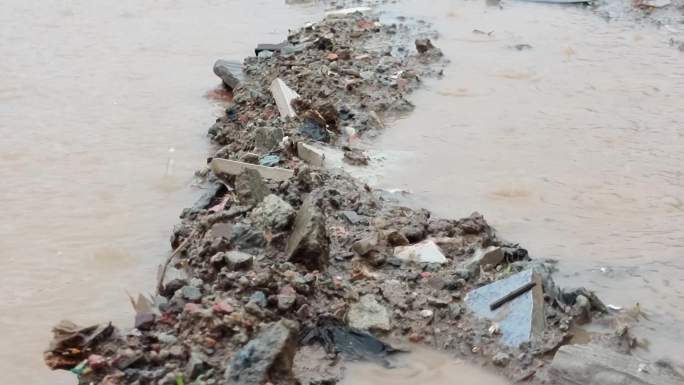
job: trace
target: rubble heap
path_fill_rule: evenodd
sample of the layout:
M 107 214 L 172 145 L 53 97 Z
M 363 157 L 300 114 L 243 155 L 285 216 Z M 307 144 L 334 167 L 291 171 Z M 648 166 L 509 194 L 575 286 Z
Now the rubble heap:
M 592 293 L 584 289 L 562 291 L 550 279 L 551 265 L 530 259 L 525 249 L 500 239 L 478 212 L 459 220 L 433 218 L 427 210 L 402 207 L 343 171 L 323 169 L 324 157 L 315 145 L 348 146 L 354 137 L 382 129 L 384 117 L 409 111 L 413 105 L 404 97 L 419 86 L 423 76 L 438 76 L 446 61 L 429 39 L 428 25 L 404 19 L 395 24 L 383 24 L 366 14 L 342 12 L 290 33 L 285 43 L 258 46 L 257 55 L 244 60 L 243 74 L 234 74 L 219 61 L 214 70 L 234 92 L 234 101 L 208 132 L 219 148 L 204 175 L 208 193 L 183 213 L 170 241 L 174 252 L 160 271 L 157 296 L 131 299 L 136 310 L 135 327 L 123 332 L 110 325 L 85 328 L 63 322 L 55 328 L 55 339 L 44 357 L 51 368 L 69 369 L 79 375 L 79 384 L 305 384 L 335 384 L 340 378 L 346 359 L 361 359 L 387 364 L 390 356 L 401 352 L 387 341 L 423 343 L 493 367 L 515 380 L 545 381 L 546 367 L 560 346 L 569 341 L 574 323 L 588 321 L 608 311 Z M 627 333 L 605 337 L 608 345 L 628 351 L 634 342 Z M 349 159 L 358 159 L 358 150 L 348 147 Z

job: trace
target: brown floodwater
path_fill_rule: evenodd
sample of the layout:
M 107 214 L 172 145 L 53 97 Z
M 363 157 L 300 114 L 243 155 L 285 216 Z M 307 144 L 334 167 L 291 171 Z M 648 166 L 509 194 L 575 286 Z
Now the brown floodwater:
M 393 12 L 425 18 L 434 22 L 441 35 L 435 42 L 452 61 L 442 80 L 428 81 L 425 88 L 411 97 L 416 106 L 415 112 L 397 121 L 370 144 L 377 153 L 375 167 L 363 173 L 379 187 L 411 191 L 411 200 L 443 217 L 463 217 L 476 210 L 484 214 L 503 238 L 519 242 L 535 256 L 559 259 L 559 282 L 565 286 L 585 285 L 596 290 L 607 303 L 630 309 L 637 301 L 650 319 L 639 321 L 634 334 L 649 339 L 649 350 L 636 352 L 647 357 L 668 357 L 683 363 L 684 317 L 684 111 L 684 54 L 670 45 L 670 38 L 681 38 L 678 25 L 660 28 L 626 19 L 607 22 L 584 7 L 512 2 L 494 8 L 481 2 L 434 1 L 429 8 L 416 0 L 393 5 Z M 520 51 L 515 45 L 530 44 Z
M 639 330 L 651 339 L 651 354 L 684 360 L 673 341 L 681 341 L 684 333 L 676 326 L 684 320 L 684 255 L 682 177 L 684 133 L 681 104 L 684 88 L 683 54 L 667 45 L 673 30 L 619 21 L 607 22 L 582 8 L 507 2 L 502 9 L 474 1 L 406 1 L 384 6 L 387 18 L 401 14 L 432 19 L 441 33 L 436 42 L 452 60 L 443 80 L 426 82 L 426 89 L 412 96 L 417 111 L 397 121 L 373 143 L 381 159 L 370 169 L 371 179 L 381 187 L 409 189 L 414 200 L 443 216 L 464 216 L 475 210 L 483 212 L 505 238 L 519 241 L 536 255 L 560 259 L 562 283 L 594 287 L 610 303 L 627 307 L 637 300 L 650 316 Z M 191 186 L 193 171 L 202 165 L 209 148 L 204 134 L 221 110 L 221 102 L 204 98 L 218 83 L 210 68 L 216 58 L 239 60 L 251 53 L 255 43 L 281 41 L 288 28 L 320 17 L 324 7 L 316 1 L 275 1 L 159 0 L 154 2 L 81 0 L 32 2 L 5 0 L 0 7 L 0 158 L 0 272 L 0 372 L 7 384 L 74 384 L 73 374 L 45 370 L 40 356 L 49 338 L 49 328 L 63 317 L 84 323 L 111 320 L 126 327 L 133 317 L 125 292 L 151 292 L 158 262 L 169 252 L 168 236 L 181 208 L 189 206 L 200 192 Z M 350 371 L 346 384 L 418 383 L 425 385 L 460 382 L 460 373 L 495 384 L 488 374 L 421 350 L 403 368 L 393 371 L 364 366 Z M 510 49 L 515 44 L 531 44 L 531 50 Z M 473 28 L 492 33 L 474 35 Z

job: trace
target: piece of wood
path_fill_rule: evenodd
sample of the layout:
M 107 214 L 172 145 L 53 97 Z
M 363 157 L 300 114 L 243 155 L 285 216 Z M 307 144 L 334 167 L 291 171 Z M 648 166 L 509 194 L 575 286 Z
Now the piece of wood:
M 264 178 L 271 179 L 277 181 L 284 181 L 290 179 L 294 174 L 293 170 L 276 167 L 269 167 L 242 162 L 219 158 L 213 158 L 209 166 L 215 174 L 220 174 L 220 173 L 232 175 L 239 175 L 246 169 L 253 169 L 259 172 L 260 175 Z
M 553 384 L 562 385 L 679 385 L 684 384 L 684 378 L 665 366 L 656 365 L 629 355 L 620 354 L 596 345 L 567 345 L 560 348 L 553 359 L 549 373 Z

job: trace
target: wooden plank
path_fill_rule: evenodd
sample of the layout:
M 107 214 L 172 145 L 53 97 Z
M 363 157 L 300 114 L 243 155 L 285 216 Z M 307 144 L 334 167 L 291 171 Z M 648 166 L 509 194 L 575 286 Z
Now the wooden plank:
M 621 354 L 596 345 L 567 345 L 560 348 L 553 359 L 550 370 L 550 374 L 553 384 L 564 385 L 680 385 L 684 384 L 684 378 L 666 367 L 659 366 L 632 356 Z
M 277 181 L 284 181 L 290 179 L 294 174 L 293 170 L 275 167 L 269 167 L 242 162 L 219 158 L 214 158 L 209 165 L 212 171 L 216 174 L 222 173 L 232 175 L 239 175 L 246 169 L 253 169 L 259 172 L 260 175 L 264 178 L 271 179 Z

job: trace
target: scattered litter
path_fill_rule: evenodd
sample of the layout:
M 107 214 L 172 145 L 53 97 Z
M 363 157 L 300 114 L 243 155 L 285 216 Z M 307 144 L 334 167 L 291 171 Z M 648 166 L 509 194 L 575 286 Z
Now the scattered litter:
M 279 164 L 281 159 L 280 156 L 276 155 L 265 155 L 259 159 L 259 164 L 266 167 L 273 167 Z

